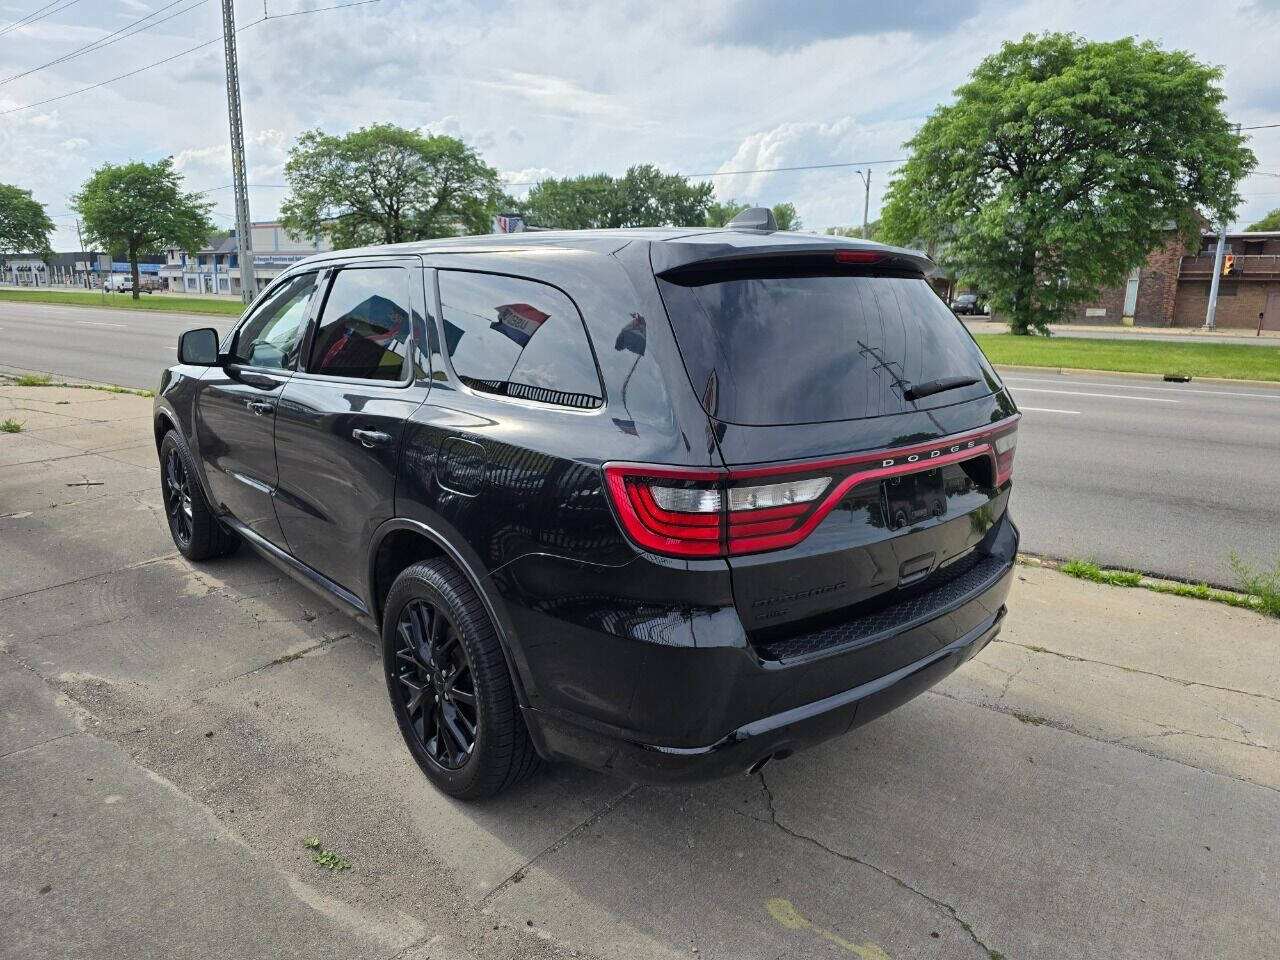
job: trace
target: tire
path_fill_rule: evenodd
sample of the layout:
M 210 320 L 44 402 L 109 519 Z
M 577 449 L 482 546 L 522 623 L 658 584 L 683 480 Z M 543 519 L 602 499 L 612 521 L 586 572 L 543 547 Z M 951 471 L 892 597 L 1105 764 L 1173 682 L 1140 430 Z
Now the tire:
M 160 447 L 161 483 L 162 497 L 171 535 L 180 553 L 189 560 L 198 561 L 232 554 L 238 549 L 240 541 L 236 535 L 225 528 L 213 513 L 200 487 L 192 458 L 174 431 L 170 430 L 163 438 Z
M 399 729 L 420 768 L 436 787 L 455 798 L 471 800 L 492 796 L 527 778 L 541 765 L 520 712 L 502 649 L 482 602 L 463 574 L 447 560 L 436 558 L 411 565 L 399 574 L 388 594 L 382 626 L 383 661 L 389 696 Z

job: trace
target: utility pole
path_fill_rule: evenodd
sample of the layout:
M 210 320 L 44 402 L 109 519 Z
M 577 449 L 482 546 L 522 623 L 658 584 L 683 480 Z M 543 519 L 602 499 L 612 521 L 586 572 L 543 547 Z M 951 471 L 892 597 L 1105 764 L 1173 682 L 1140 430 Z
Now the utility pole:
M 1225 251 L 1225 238 L 1228 225 L 1225 216 L 1219 227 L 1214 262 L 1213 274 L 1211 280 L 1204 330 L 1215 330 L 1215 315 Z M 1235 126 L 1235 133 L 1238 138 L 1241 131 L 1241 126 L 1238 122 Z
M 77 218 L 76 223 L 77 235 L 82 255 L 82 260 L 84 264 L 84 285 L 87 290 L 89 287 L 89 274 L 88 261 L 81 230 L 81 220 Z
M 256 294 L 252 242 L 252 227 L 250 221 L 245 164 L 242 116 L 237 57 L 234 0 L 222 0 L 227 89 L 235 202 L 236 228 L 242 299 L 245 304 L 251 304 Z
M 869 168 L 864 172 L 860 170 L 855 170 L 855 172 L 862 180 L 864 184 L 864 211 L 861 234 L 862 239 L 867 239 L 868 229 L 869 195 L 872 170 Z

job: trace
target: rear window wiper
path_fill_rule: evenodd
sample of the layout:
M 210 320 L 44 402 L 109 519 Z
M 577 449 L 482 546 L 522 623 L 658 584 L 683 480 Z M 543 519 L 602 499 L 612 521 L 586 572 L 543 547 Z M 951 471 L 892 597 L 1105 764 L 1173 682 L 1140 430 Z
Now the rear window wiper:
M 957 376 L 955 377 L 945 377 L 909 386 L 903 391 L 903 395 L 906 400 L 913 401 L 932 395 L 950 390 L 975 384 L 979 382 L 978 378 Z

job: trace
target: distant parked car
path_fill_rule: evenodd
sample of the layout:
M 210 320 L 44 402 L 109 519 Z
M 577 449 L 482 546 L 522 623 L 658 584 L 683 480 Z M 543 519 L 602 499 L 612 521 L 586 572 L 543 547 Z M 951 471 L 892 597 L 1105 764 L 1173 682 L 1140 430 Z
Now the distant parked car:
M 979 302 L 978 294 L 968 293 L 958 295 L 952 302 L 950 307 L 955 314 L 975 315 L 983 312 Z

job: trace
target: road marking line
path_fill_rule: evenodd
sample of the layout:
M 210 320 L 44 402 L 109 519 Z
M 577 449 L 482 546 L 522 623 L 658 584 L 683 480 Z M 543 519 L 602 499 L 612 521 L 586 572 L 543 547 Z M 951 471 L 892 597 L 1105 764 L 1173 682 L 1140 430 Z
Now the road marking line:
M 1017 407 L 1021 411 L 1027 411 L 1066 414 L 1078 415 L 1082 411 L 1051 408 L 1044 408 L 1021 406 Z
M 125 327 L 128 325 L 117 323 L 103 322 L 82 320 L 78 320 L 75 322 L 82 324 L 103 326 L 116 327 Z
M 1042 388 L 1020 387 L 1014 392 L 1019 393 L 1043 393 L 1073 396 L 1131 400 L 1138 401 L 1171 403 L 1176 404 L 1182 402 L 1179 400 L 1164 398 L 1141 397 L 1137 396 L 1109 394 Z
M 1272 400 L 1280 400 L 1280 392 L 1270 393 L 1251 393 L 1211 390 L 1190 386 L 1183 388 L 1159 387 L 1125 383 L 1122 388 L 1156 392 L 1176 392 L 1190 394 L 1252 398 Z M 1061 383 L 1062 379 L 1006 376 L 1004 380 L 1014 382 L 1055 383 Z M 1077 381 L 1078 385 L 1101 387 L 1116 386 L 1113 384 L 1084 381 Z

